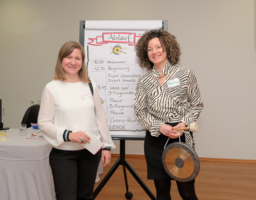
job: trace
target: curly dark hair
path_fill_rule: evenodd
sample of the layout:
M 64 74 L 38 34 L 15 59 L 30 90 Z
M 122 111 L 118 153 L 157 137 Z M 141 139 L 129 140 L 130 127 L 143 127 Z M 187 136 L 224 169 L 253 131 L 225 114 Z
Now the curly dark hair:
M 164 50 L 166 50 L 167 56 L 168 61 L 173 65 L 177 64 L 179 62 L 181 53 L 180 48 L 175 36 L 161 29 L 153 29 L 143 34 L 141 38 L 138 41 L 136 47 L 135 47 L 138 60 L 138 62 L 141 68 L 145 68 L 149 70 L 153 68 L 153 63 L 149 60 L 147 50 L 148 44 L 151 39 L 155 38 L 159 38 L 160 42 L 163 47 Z

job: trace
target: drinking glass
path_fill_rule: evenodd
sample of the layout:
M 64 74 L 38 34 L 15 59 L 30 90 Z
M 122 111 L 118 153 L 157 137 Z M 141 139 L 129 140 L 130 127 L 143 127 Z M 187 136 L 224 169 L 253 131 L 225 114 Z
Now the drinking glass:
M 27 125 L 24 123 L 22 123 L 19 128 L 20 132 L 21 137 L 22 136 L 26 136 L 26 131 Z

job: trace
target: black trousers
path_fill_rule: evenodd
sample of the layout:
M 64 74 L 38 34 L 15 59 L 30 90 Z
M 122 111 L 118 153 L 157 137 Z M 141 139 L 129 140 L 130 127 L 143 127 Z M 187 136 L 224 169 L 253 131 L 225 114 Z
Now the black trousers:
M 52 148 L 50 155 L 50 164 L 52 171 L 53 176 L 56 195 L 57 200 L 93 200 L 93 190 L 95 182 L 98 167 L 101 156 L 101 150 L 95 155 L 91 154 L 88 150 L 85 149 L 77 151 L 70 151 L 60 150 Z

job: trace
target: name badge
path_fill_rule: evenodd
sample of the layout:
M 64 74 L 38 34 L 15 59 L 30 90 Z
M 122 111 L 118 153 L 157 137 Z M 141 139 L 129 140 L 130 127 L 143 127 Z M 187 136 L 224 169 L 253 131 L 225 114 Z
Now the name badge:
M 178 78 L 174 78 L 176 79 L 170 80 L 167 82 L 169 88 L 170 87 L 174 87 L 180 85 L 180 82 Z
M 87 92 L 89 93 L 84 93 L 80 94 L 80 98 L 82 99 L 86 99 L 92 97 L 91 93 Z

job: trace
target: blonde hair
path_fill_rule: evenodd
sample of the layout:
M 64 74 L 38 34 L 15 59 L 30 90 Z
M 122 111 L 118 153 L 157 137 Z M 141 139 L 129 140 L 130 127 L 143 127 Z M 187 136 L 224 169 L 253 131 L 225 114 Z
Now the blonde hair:
M 82 82 L 86 82 L 89 83 L 88 72 L 85 63 L 85 55 L 83 46 L 78 43 L 73 41 L 69 41 L 62 45 L 62 47 L 60 48 L 56 64 L 55 71 L 54 80 L 59 80 L 64 81 L 65 79 L 65 74 L 62 65 L 62 60 L 73 52 L 74 49 L 79 49 L 81 53 L 82 59 L 82 65 L 80 70 L 78 73 L 79 77 Z

